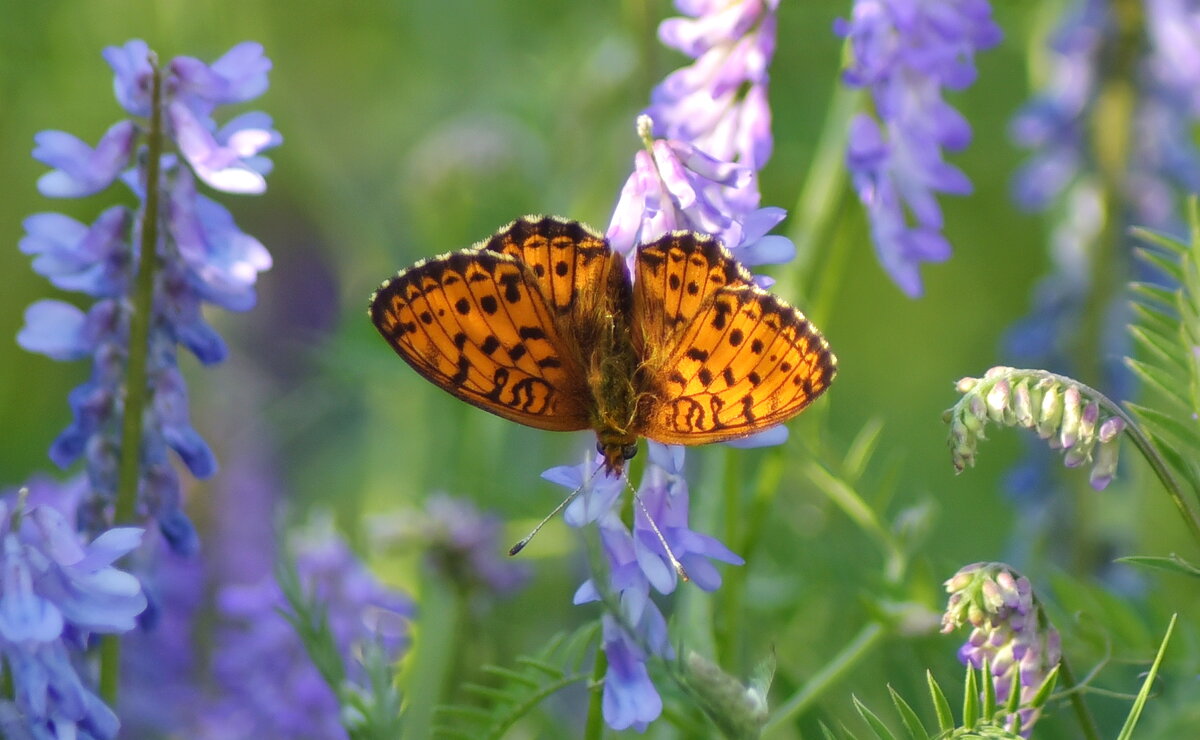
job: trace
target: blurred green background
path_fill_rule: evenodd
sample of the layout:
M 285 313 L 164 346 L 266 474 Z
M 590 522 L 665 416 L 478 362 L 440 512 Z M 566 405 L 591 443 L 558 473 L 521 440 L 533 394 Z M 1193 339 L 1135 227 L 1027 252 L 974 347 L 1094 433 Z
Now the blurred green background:
M 35 132 L 58 127 L 93 143 L 121 115 L 101 49 L 141 37 L 164 59 L 185 53 L 210 62 L 240 40 L 259 40 L 274 63 L 268 94 L 244 107 L 270 112 L 284 138 L 262 198 L 221 197 L 243 229 L 268 246 L 276 266 L 260 277 L 260 304 L 247 316 L 212 311 L 210 319 L 231 345 L 231 360 L 210 370 L 185 357 L 195 425 L 227 467 L 249 448 L 269 460 L 286 493 L 286 521 L 302 520 L 312 508 L 331 509 L 352 540 L 363 544 L 362 514 L 418 505 L 432 491 L 462 494 L 499 513 L 514 540 L 558 501 L 561 491 L 537 477 L 549 466 L 574 462 L 593 442 L 590 434 L 557 435 L 519 427 L 457 402 L 410 371 L 379 338 L 365 317 L 366 298 L 381 280 L 422 257 L 469 245 L 518 215 L 547 211 L 605 227 L 638 145 L 633 122 L 655 83 L 685 60 L 656 42 L 656 26 L 675 11 L 665 0 L 594 3 L 407 0 L 400 2 L 0 2 L 0 170 L 3 176 L 0 310 L 0 486 L 50 467 L 45 450 L 69 420 L 66 392 L 86 378 L 90 368 L 24 353 L 13 341 L 28 303 L 46 296 L 65 298 L 32 271 L 17 247 L 25 215 L 59 209 L 89 223 L 113 195 L 55 203 L 38 195 L 34 181 L 46 169 L 29 157 Z M 859 529 L 798 472 L 810 448 L 841 456 L 867 422 L 882 423 L 878 452 L 858 490 L 889 520 L 909 507 L 928 504 L 934 517 L 916 565 L 925 589 L 894 595 L 941 607 L 940 583 L 966 562 L 1007 558 L 1016 521 L 1001 480 L 1020 455 L 1018 432 L 996 430 L 973 471 L 954 477 L 940 415 L 956 398 L 953 381 L 1005 362 L 999 338 L 1027 309 L 1031 285 L 1048 267 L 1045 219 L 1016 212 L 1008 197 L 1009 178 L 1022 155 L 1007 141 L 1006 122 L 1029 93 L 1027 50 L 1041 38 L 1047 13 L 1038 2 L 997 3 L 1006 41 L 979 57 L 979 83 L 949 98 L 973 124 L 971 149 L 951 158 L 976 184 L 974 196 L 943 199 L 953 259 L 924 269 L 926 296 L 910 301 L 887 279 L 876 261 L 858 202 L 848 198 L 820 251 L 848 241 L 848 263 L 830 287 L 821 273 L 789 274 L 787 299 L 806 309 L 805 287 L 820 286 L 834 297 L 815 317 L 840 359 L 840 378 L 818 407 L 792 423 L 793 443 L 767 534 L 749 565 L 740 621 L 745 636 L 724 667 L 742 676 L 771 649 L 780 663 L 775 702 L 819 669 L 869 617 L 881 586 L 881 555 Z M 763 204 L 794 208 L 814 156 L 843 50 L 830 25 L 851 3 L 783 1 L 771 87 L 776 147 L 762 178 Z M 466 615 L 480 627 L 457 681 L 482 663 L 536 650 L 548 633 L 582 623 L 596 612 L 568 605 L 584 570 L 574 533 L 555 522 L 521 555 L 535 573 L 525 592 Z M 1086 471 L 1067 474 L 1083 529 L 1121 543 L 1119 554 L 1184 550 L 1184 533 L 1154 482 L 1127 458 L 1118 482 L 1103 493 L 1086 492 Z M 960 636 L 889 641 L 800 721 L 810 731 L 819 716 L 853 723 L 850 692 L 882 706 L 889 681 L 917 702 L 926 666 L 957 686 L 954 655 Z M 748 481 L 766 453 L 705 450 L 692 453 L 694 505 L 719 537 L 732 530 L 713 501 L 723 483 L 703 474 L 728 463 Z M 422 597 L 416 557 L 366 554 L 387 580 Z M 1159 630 L 1162 612 L 1196 606 L 1196 592 L 1177 589 L 1171 601 L 1135 607 Z M 189 485 L 190 509 L 203 529 L 216 479 Z M 1053 563 L 1019 562 L 1049 590 Z M 1141 658 L 1156 636 L 1148 631 L 1125 643 Z M 1062 718 L 1049 719 L 1045 736 L 1073 736 Z M 1124 716 L 1120 702 L 1099 701 L 1102 716 Z M 1149 594 L 1163 587 L 1153 575 L 1144 580 Z

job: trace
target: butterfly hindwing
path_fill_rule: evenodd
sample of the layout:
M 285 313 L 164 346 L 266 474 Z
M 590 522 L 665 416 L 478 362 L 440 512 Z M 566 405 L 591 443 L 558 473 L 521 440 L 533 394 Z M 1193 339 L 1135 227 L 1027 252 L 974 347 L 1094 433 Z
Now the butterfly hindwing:
M 382 285 L 372 297 L 370 307 L 372 321 L 396 352 L 424 377 L 459 398 L 505 418 L 542 429 L 561 431 L 589 428 L 586 391 L 578 361 L 559 331 L 533 272 L 519 260 L 506 254 L 470 249 L 421 262 Z

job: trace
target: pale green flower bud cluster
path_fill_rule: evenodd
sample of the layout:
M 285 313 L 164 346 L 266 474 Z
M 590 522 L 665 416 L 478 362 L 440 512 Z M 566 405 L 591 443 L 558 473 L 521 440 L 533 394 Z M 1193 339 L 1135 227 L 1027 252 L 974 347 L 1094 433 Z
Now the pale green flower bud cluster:
M 1025 370 L 1000 366 L 989 369 L 983 378 L 966 377 L 958 381 L 955 388 L 964 396 L 942 416 L 950 425 L 949 444 L 957 473 L 974 464 L 978 441 L 986 438 L 984 431 L 989 421 L 1008 426 L 1018 426 L 1033 430 L 1054 449 L 1063 449 L 1065 466 L 1075 468 L 1091 463 L 1090 484 L 1099 491 L 1110 483 L 1117 468 L 1120 434 L 1125 428 L 1125 420 L 1106 411 L 1090 389 L 1068 378 L 1040 370 Z
M 971 634 L 958 653 L 960 661 L 981 670 L 986 663 L 994 677 L 997 704 L 1007 704 L 1015 684 L 1020 686 L 1020 695 L 1016 712 L 1005 719 L 1009 729 L 1027 736 L 1039 716 L 1048 691 L 1042 690 L 1061 660 L 1061 638 L 1035 597 L 1029 580 L 1003 563 L 976 563 L 960 569 L 945 585 L 950 596 L 942 622 L 942 633 L 948 633 L 965 625 L 971 625 Z

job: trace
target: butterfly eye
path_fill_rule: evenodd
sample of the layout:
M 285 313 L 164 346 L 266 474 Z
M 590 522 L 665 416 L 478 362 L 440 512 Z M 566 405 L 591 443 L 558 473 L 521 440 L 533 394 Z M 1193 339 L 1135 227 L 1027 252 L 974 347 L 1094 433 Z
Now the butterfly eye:
M 638 448 L 636 443 L 627 445 L 622 448 L 622 455 L 625 460 L 632 459 L 637 453 Z
M 597 441 L 596 448 L 597 452 L 603 455 L 605 452 L 605 446 L 603 442 Z

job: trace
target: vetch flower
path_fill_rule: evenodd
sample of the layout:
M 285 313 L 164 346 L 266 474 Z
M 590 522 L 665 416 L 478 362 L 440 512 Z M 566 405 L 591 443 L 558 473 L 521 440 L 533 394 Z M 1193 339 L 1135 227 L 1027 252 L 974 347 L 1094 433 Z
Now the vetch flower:
M 748 167 L 754 180 L 772 154 L 771 112 L 768 100 L 768 69 L 775 50 L 777 0 L 737 0 L 730 2 L 680 0 L 675 5 L 690 18 L 665 19 L 658 28 L 661 42 L 697 60 L 667 76 L 651 93 L 652 104 L 644 111 L 653 120 L 655 134 L 665 139 L 685 142 L 719 161 L 736 162 Z M 734 194 L 742 209 L 754 209 L 759 202 L 757 183 Z
M 347 738 L 340 716 L 338 699 L 314 665 L 295 630 L 281 612 L 287 605 L 278 581 L 272 576 L 250 584 L 224 586 L 217 596 L 221 622 L 212 670 L 218 682 L 218 694 L 202 722 L 201 737 Z M 360 657 L 367 643 L 382 648 L 388 661 L 393 663 L 408 646 L 408 622 L 416 610 L 408 596 L 382 585 L 327 523 L 315 526 L 295 541 L 295 562 L 300 585 L 325 612 L 328 627 L 339 649 L 348 681 L 356 685 L 364 680 Z
M 51 458 L 62 467 L 84 456 L 92 489 L 100 501 L 89 506 L 85 523 L 94 533 L 108 527 L 101 513 L 116 499 L 121 455 L 139 455 L 137 500 L 123 516 L 151 516 L 178 552 L 191 552 L 197 547 L 195 534 L 180 505 L 180 484 L 167 450 L 172 450 L 197 479 L 215 473 L 215 458 L 188 420 L 186 389 L 178 368 L 177 347 L 182 344 L 206 364 L 218 362 L 227 354 L 223 341 L 202 317 L 204 302 L 240 311 L 254 306 L 257 274 L 271 266 L 271 258 L 261 243 L 237 229 L 228 210 L 196 191 L 195 178 L 226 192 L 262 192 L 271 164 L 261 152 L 282 142 L 267 115 L 246 112 L 219 128 L 212 116 L 218 105 L 249 100 L 265 91 L 270 64 L 257 43 L 242 43 L 211 65 L 183 56 L 156 70 L 157 63 L 144 41 L 134 40 L 103 52 L 113 71 L 117 101 L 131 114 L 149 120 L 124 120 L 111 127 L 94 150 L 70 134 L 48 130 L 37 135 L 34 156 L 54 169 L 39 180 L 39 190 L 53 197 L 77 197 L 95 193 L 118 179 L 130 188 L 137 204 L 107 208 L 90 227 L 62 214 L 42 213 L 26 218 L 21 250 L 34 257 L 33 268 L 61 289 L 81 292 L 99 300 L 85 313 L 59 302 L 39 301 L 29 308 L 18 341 L 24 348 L 58 359 L 93 358 L 93 375 L 68 398 L 75 419 L 51 446 Z M 122 440 L 122 419 L 127 408 L 144 421 L 140 439 Z M 146 386 L 127 396 L 124 388 L 131 377 L 145 377 Z M 161 219 L 153 228 L 158 240 L 147 248 L 148 219 Z M 153 273 L 143 287 L 138 280 L 143 271 Z M 165 201 L 166 207 L 149 208 L 150 203 Z
M 838 19 L 834 32 L 849 41 L 854 61 L 842 77 L 848 86 L 871 89 L 876 118 L 863 113 L 851 120 L 846 159 L 856 191 L 867 210 L 873 242 L 882 265 L 899 287 L 914 298 L 922 293 L 919 264 L 947 260 L 952 248 L 942 232 L 943 218 L 935 193 L 963 195 L 971 193 L 971 183 L 961 171 L 943 160 L 943 150 L 956 151 L 968 146 L 971 131 L 965 119 L 942 98 L 942 89 L 961 90 L 975 82 L 974 54 L 997 44 L 1002 37 L 986 0 L 913 2 L 903 0 L 856 0 L 850 20 Z
M 959 660 L 979 670 L 988 664 L 995 679 L 996 701 L 1001 705 L 1008 702 L 1019 676 L 1020 707 L 1016 715 L 1008 717 L 1007 725 L 1010 732 L 1019 725 L 1021 735 L 1028 737 L 1041 712 L 1041 705 L 1034 702 L 1044 684 L 1055 675 L 1061 656 L 1061 638 L 1035 597 L 1030 581 L 1003 563 L 977 563 L 963 567 L 944 584 L 950 596 L 943 619 L 942 633 L 948 633 L 969 623 L 972 632 L 959 651 Z
M 99 699 L 75 665 L 92 634 L 118 634 L 134 628 L 136 618 L 147 605 L 137 578 L 112 566 L 114 562 L 139 546 L 143 530 L 136 528 L 107 529 L 89 543 L 79 537 L 73 523 L 82 493 L 78 484 L 59 485 L 45 478 L 31 481 L 32 488 L 0 496 L 0 647 L 14 691 L 4 710 L 19 715 L 12 723 L 33 737 L 115 738 L 120 725 L 115 714 Z
M 1040 370 L 1024 370 L 998 366 L 988 370 L 983 378 L 962 378 L 955 387 L 964 396 L 942 416 L 950 426 L 949 444 L 956 473 L 974 465 L 976 448 L 988 421 L 1008 426 L 1019 426 L 1034 430 L 1051 448 L 1064 450 L 1064 462 L 1067 467 L 1078 467 L 1090 462 L 1094 464 L 1089 482 L 1100 491 L 1112 480 L 1116 467 L 1120 432 L 1124 430 L 1125 422 L 1108 400 L 1092 389 L 1068 378 Z

